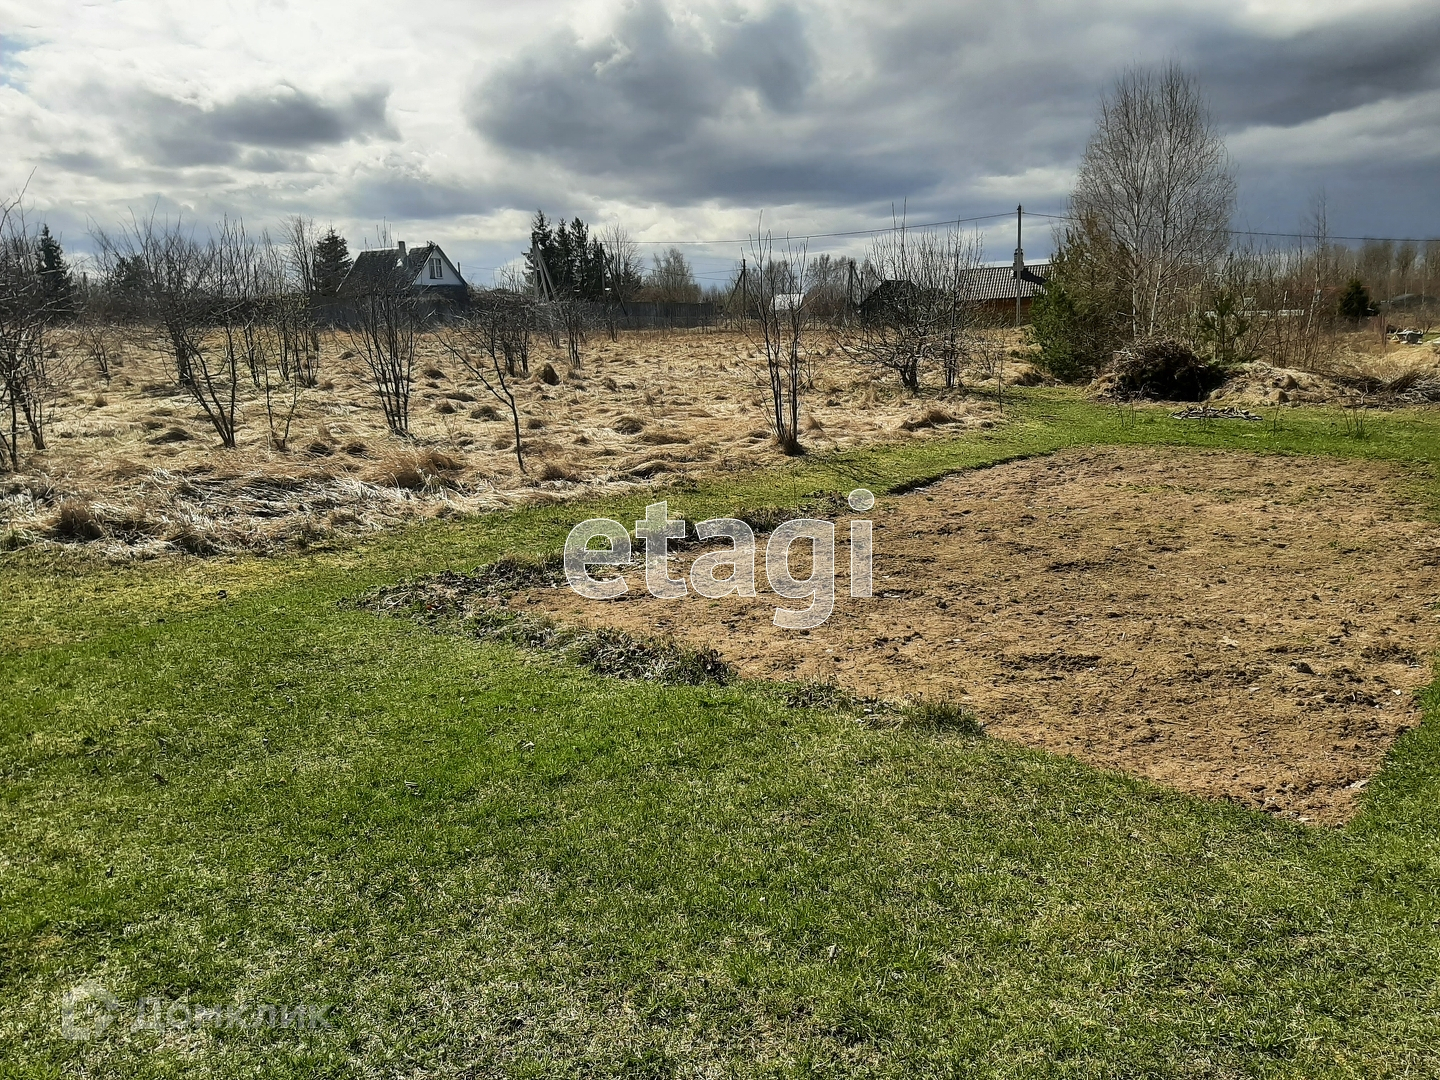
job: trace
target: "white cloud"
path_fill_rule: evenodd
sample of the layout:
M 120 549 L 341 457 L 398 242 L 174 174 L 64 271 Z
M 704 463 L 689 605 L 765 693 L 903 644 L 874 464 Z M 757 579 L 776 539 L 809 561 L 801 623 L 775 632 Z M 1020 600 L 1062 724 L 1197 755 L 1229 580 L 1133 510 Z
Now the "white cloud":
M 1259 165 L 1316 167 L 1406 162 L 1434 162 L 1440 159 L 1440 90 L 1401 99 L 1387 99 L 1290 126 L 1254 125 L 1230 137 L 1228 144 L 1235 156 Z

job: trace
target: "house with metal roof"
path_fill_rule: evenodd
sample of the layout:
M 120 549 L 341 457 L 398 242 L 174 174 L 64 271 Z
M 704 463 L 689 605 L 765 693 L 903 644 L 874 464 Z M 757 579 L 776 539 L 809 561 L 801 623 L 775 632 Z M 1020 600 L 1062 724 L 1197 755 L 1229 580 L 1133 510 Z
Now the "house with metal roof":
M 965 294 L 985 310 L 1006 318 L 1014 319 L 1018 299 L 1022 319 L 1027 318 L 1034 299 L 1044 290 L 1050 269 L 1049 262 L 1027 265 L 1019 263 L 1019 269 L 1012 265 L 985 266 L 962 271 L 962 288 Z M 885 313 L 900 310 L 915 302 L 921 287 L 907 281 L 886 280 L 879 283 L 856 308 L 863 321 L 877 321 L 885 318 Z
M 1050 263 L 1038 263 L 1023 267 L 1019 275 L 1012 265 L 984 266 L 964 272 L 967 287 L 971 296 L 981 303 L 1007 302 L 1012 307 L 1018 297 L 1022 302 L 1032 300 L 1043 291 L 1050 269 Z

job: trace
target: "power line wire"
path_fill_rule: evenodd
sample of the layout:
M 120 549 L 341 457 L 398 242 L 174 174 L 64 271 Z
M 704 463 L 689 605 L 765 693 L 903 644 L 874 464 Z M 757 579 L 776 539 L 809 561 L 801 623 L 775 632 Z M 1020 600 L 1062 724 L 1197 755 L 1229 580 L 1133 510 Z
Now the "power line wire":
M 1005 211 L 990 214 L 911 224 L 902 222 L 901 228 L 921 230 L 1014 217 L 1015 211 Z M 749 236 L 740 238 L 669 240 L 634 240 L 635 245 L 684 246 L 718 246 L 750 243 L 756 237 Z M 897 226 L 893 225 L 868 229 L 801 234 L 786 234 L 786 238 L 794 241 L 869 236 L 894 231 Z M 1431 243 L 1440 238 L 1426 237 L 1391 237 L 1327 235 L 1325 240 L 1361 242 L 1372 241 L 1403 243 Z M 1301 232 L 1286 232 L 1255 230 L 1227 229 L 1226 234 L 1233 236 L 1250 236 L 1305 240 L 1314 239 L 1314 235 Z M 1073 221 L 1071 216 L 1024 211 L 1022 216 L 1057 221 Z M 499 271 L 505 267 L 476 267 L 477 270 Z M 696 276 L 721 276 L 715 273 Z
M 904 223 L 902 227 L 909 229 L 924 229 L 983 221 L 1013 216 L 1014 210 L 964 218 L 952 218 L 939 221 L 914 224 Z M 872 235 L 893 231 L 897 226 L 892 226 L 869 229 L 822 233 L 796 234 L 786 234 L 787 239 L 804 240 Z M 705 240 L 636 240 L 631 242 L 638 244 L 684 246 L 738 244 L 750 243 L 756 237 Z
M 1406 243 L 1431 243 L 1440 238 L 1428 237 L 1390 237 L 1368 236 L 1348 236 L 1328 234 L 1322 239 L 1342 241 L 1372 241 Z M 1284 232 L 1253 230 L 1227 229 L 1226 234 L 1234 236 L 1252 236 L 1275 237 L 1291 239 L 1316 239 L 1315 234 L 1300 232 Z M 1069 215 L 1056 215 L 1031 212 L 1027 211 L 1024 215 L 1052 220 L 1069 221 L 1074 219 Z M 1156 227 L 1146 223 L 1145 227 Z

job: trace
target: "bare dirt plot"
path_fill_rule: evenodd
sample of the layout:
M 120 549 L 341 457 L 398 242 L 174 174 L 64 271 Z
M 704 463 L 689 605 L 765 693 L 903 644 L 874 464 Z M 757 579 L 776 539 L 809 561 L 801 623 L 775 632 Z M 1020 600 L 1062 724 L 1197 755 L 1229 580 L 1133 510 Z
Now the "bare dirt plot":
M 868 695 L 956 699 L 974 708 L 994 735 L 1306 821 L 1342 822 L 1397 735 L 1420 719 L 1413 694 L 1430 680 L 1430 656 L 1440 643 L 1436 604 L 1440 540 L 1405 495 L 1399 471 L 1376 463 L 1155 449 L 1089 449 L 967 473 L 875 507 L 875 597 L 851 600 L 843 574 L 833 618 L 810 633 L 779 630 L 760 565 L 758 599 L 656 601 L 633 574 L 631 591 L 617 602 L 589 602 L 562 588 L 516 594 L 511 605 L 546 608 L 567 621 L 604 624 L 714 646 L 747 677 L 832 680 Z

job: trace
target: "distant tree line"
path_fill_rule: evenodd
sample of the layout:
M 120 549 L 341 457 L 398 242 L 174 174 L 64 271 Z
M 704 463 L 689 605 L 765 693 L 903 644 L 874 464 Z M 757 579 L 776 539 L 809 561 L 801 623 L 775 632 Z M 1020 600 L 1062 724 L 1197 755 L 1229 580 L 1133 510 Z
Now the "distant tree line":
M 637 246 L 622 229 L 611 227 L 603 236 L 595 234 L 580 217 L 554 225 L 542 211 L 537 211 L 530 228 L 531 251 L 542 266 L 555 299 L 605 303 L 648 302 L 691 303 L 701 301 L 702 293 L 691 266 L 679 248 L 673 246 L 653 256 L 648 270 L 638 256 Z M 534 290 L 539 267 L 530 264 L 526 271 L 526 284 Z

